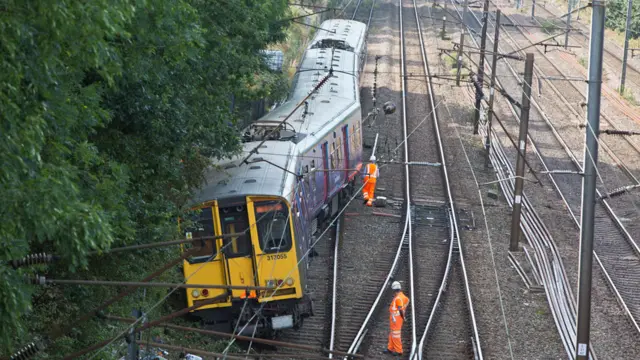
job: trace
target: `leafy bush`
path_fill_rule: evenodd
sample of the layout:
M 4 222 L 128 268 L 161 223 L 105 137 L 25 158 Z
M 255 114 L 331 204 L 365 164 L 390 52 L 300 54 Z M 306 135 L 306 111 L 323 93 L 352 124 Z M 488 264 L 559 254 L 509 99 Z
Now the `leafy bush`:
M 627 0 L 612 0 L 607 2 L 606 22 L 605 23 L 606 27 L 617 31 L 624 32 L 626 28 L 626 18 L 628 2 Z M 634 40 L 640 36 L 640 17 L 636 15 L 631 17 L 631 22 L 630 35 Z M 635 1 L 632 5 L 632 14 L 640 14 L 640 2 Z
M 0 354 L 12 352 L 28 333 L 42 333 L 58 326 L 73 324 L 74 317 L 117 293 L 113 288 L 49 286 L 37 289 L 25 284 L 22 275 L 35 273 L 33 268 L 14 270 L 5 261 L 44 251 L 62 256 L 59 266 L 37 268 L 51 277 L 138 280 L 176 255 L 176 248 L 118 256 L 88 257 L 88 252 L 126 244 L 152 242 L 176 236 L 175 218 L 186 208 L 193 189 L 199 185 L 210 158 L 226 157 L 240 148 L 233 124 L 237 117 L 230 109 L 230 96 L 246 101 L 272 95 L 284 83 L 276 76 L 269 76 L 258 52 L 268 44 L 283 40 L 288 16 L 287 1 L 161 0 L 4 0 L 0 6 L 0 118 L 0 157 L 3 161 L 0 177 L 0 212 L 3 216 L 0 228 Z M 111 336 L 102 324 L 92 323 L 60 343 L 55 355 Z M 133 303 L 140 303 L 140 295 L 109 310 L 128 315 Z M 164 290 L 146 291 L 145 305 L 165 295 Z

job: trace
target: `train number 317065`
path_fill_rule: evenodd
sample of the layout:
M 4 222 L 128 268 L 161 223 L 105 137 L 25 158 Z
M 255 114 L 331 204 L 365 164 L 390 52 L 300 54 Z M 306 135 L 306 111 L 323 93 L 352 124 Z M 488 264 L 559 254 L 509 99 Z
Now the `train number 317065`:
M 282 259 L 286 259 L 287 257 L 287 255 L 285 254 L 275 254 L 273 255 L 267 255 L 267 260 L 273 260 Z

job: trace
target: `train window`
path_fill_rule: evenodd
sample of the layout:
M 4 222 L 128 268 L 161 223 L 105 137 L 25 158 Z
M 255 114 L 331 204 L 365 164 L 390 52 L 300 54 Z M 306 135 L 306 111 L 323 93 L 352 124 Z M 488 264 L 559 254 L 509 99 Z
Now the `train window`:
M 221 209 L 220 217 L 223 234 L 239 233 L 245 231 L 249 226 L 246 210 L 244 207 L 238 208 L 233 208 Z M 224 252 L 226 256 L 230 258 L 237 257 L 247 256 L 251 254 L 251 245 L 249 237 L 245 235 L 229 238 L 223 239 Z
M 255 203 L 257 226 L 259 241 L 262 251 L 266 253 L 285 252 L 290 250 L 292 245 L 291 238 L 291 234 L 288 209 L 283 201 L 268 201 L 264 202 L 259 202 Z
M 214 236 L 213 218 L 212 207 L 201 208 L 200 213 L 192 216 L 186 224 L 185 231 L 185 236 L 188 238 L 196 238 L 208 236 Z M 214 255 L 215 247 L 214 248 L 215 240 L 204 241 L 204 246 L 199 249 L 189 260 L 192 263 L 204 262 L 211 259 L 211 256 Z M 186 250 L 196 247 L 192 244 L 185 245 Z

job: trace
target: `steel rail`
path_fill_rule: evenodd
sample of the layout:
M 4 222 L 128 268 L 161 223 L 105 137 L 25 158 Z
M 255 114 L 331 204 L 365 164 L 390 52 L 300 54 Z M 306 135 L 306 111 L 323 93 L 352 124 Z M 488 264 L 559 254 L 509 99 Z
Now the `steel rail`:
M 578 34 L 581 38 L 581 43 L 589 39 L 590 30 L 588 27 L 584 28 L 585 25 L 579 20 L 572 20 L 574 24 L 571 28 L 575 27 L 575 31 L 570 32 L 570 37 L 574 35 L 571 34 Z M 542 9 L 551 15 L 555 19 L 552 19 L 566 24 L 566 20 L 559 17 L 550 10 L 545 7 L 546 6 L 541 6 Z M 619 55 L 614 52 L 610 50 L 605 46 L 603 50 L 607 53 L 617 61 L 621 63 L 623 62 Z M 628 61 L 627 64 L 627 69 L 630 69 L 637 74 L 640 75 L 640 69 L 639 69 Z M 618 51 L 624 52 L 624 49 L 614 42 L 608 44 L 615 47 Z M 631 80 L 632 83 L 636 85 L 639 82 Z M 537 17 L 533 19 L 540 24 L 540 23 Z M 611 66 L 609 62 L 607 65 Z M 626 81 L 629 81 L 628 77 Z M 606 57 L 605 60 L 606 63 Z
M 405 141 L 403 142 L 405 163 L 404 171 L 406 180 L 405 184 L 407 211 L 407 215 L 409 218 L 409 233 L 408 237 L 409 255 L 409 277 L 410 297 L 413 303 L 410 303 L 411 307 L 411 349 L 410 354 L 414 353 L 417 346 L 417 319 L 415 313 L 415 304 L 417 300 L 415 294 L 413 254 L 413 243 L 411 213 L 410 209 L 411 203 L 410 171 L 408 164 L 410 161 L 408 147 L 408 138 L 412 133 L 407 133 L 408 125 L 406 107 L 406 100 L 408 96 L 406 82 L 407 82 L 406 71 L 406 47 L 404 34 L 403 15 L 402 17 L 403 7 L 402 0 L 399 0 L 400 33 L 401 43 L 402 60 L 401 67 L 403 69 L 401 82 L 402 84 L 402 92 L 403 112 L 402 116 L 403 126 L 403 133 Z M 446 279 L 446 273 L 442 280 Z M 450 255 L 447 261 L 450 262 Z
M 601 260 L 596 251 L 594 251 L 594 256 L 604 274 L 608 284 L 611 288 L 614 294 L 626 315 L 627 315 L 636 331 L 640 332 L 640 319 L 636 319 L 627 304 Z M 640 248 L 606 199 L 602 199 L 601 203 L 605 211 L 613 221 L 617 229 L 630 246 L 636 255 L 640 255 Z M 561 144 L 564 150 L 578 170 L 582 171 L 582 166 L 572 153 L 569 147 L 548 118 L 544 113 L 540 111 L 547 125 L 551 127 L 553 133 L 556 138 Z M 565 199 L 565 204 L 579 229 L 579 221 L 573 213 L 572 208 Z M 554 186 L 559 194 L 563 195 L 558 185 L 554 182 Z M 602 197 L 601 191 L 596 190 L 598 195 Z M 544 162 L 540 154 L 537 155 L 543 163 Z M 551 63 L 555 68 L 562 73 L 552 62 Z M 517 24 L 513 19 L 509 19 L 515 24 Z M 515 27 L 521 32 L 523 31 L 516 26 Z M 551 174 L 548 175 L 552 178 Z M 626 139 L 628 143 L 630 141 Z
M 332 291 L 331 321 L 330 339 L 329 350 L 332 351 L 334 350 L 335 335 L 335 331 L 337 316 L 336 318 L 337 295 L 337 283 L 338 265 L 339 261 L 338 257 L 339 251 L 341 228 L 341 224 L 342 222 L 340 218 L 336 224 L 336 230 L 334 252 L 333 276 Z M 329 354 L 329 358 L 333 358 L 333 354 Z
M 358 0 L 358 1 L 355 7 L 353 14 L 351 18 L 351 20 L 355 20 L 356 15 L 361 4 L 363 0 Z
M 339 250 L 342 220 L 338 220 L 336 224 L 336 237 L 334 251 L 333 278 L 332 291 L 331 322 L 330 339 L 329 350 L 333 352 L 335 344 L 336 328 L 337 317 L 336 313 L 337 301 L 337 281 L 339 258 Z M 366 24 L 365 41 L 365 48 L 368 41 L 369 30 L 375 4 L 375 0 L 373 0 L 371 6 Z M 359 0 L 353 13 L 351 20 L 355 20 L 357 13 L 363 0 Z M 368 56 L 368 52 L 365 52 L 365 57 L 362 71 L 364 74 L 364 66 L 366 66 Z M 355 353 L 360 344 L 358 343 L 353 351 Z M 329 358 L 333 358 L 333 354 L 329 353 Z M 362 81 L 362 77 L 360 77 L 360 81 Z
M 562 308 L 561 302 L 558 299 L 559 295 L 554 292 L 550 291 L 549 285 L 554 281 L 550 277 L 549 269 L 543 266 L 540 266 L 544 280 L 545 289 L 545 293 L 560 335 L 563 340 L 563 343 L 568 354 L 571 354 L 571 345 L 566 340 L 569 333 L 570 320 L 560 318 L 560 314 L 567 313 Z M 536 234 L 529 229 L 525 220 L 522 225 L 523 231 L 536 250 L 535 256 L 540 265 L 548 265 L 548 261 L 542 247 L 537 246 L 536 238 Z M 502 170 L 500 162 L 496 160 L 496 154 L 491 154 L 492 162 L 494 162 L 494 167 L 498 172 Z M 500 185 L 507 198 L 509 199 L 505 186 L 506 181 L 501 181 Z M 510 104 L 510 108 L 516 120 L 518 116 L 512 104 Z M 478 24 L 482 24 L 475 14 L 476 13 L 470 12 Z M 508 174 L 502 177 L 506 179 L 513 177 L 513 170 Z M 510 62 L 506 62 L 507 65 L 514 74 L 516 73 L 509 63 Z M 452 4 L 461 18 L 460 12 L 455 4 Z M 504 88 L 499 78 L 496 80 L 500 87 Z M 472 35 L 471 40 L 477 44 L 476 39 Z M 503 161 L 508 162 L 505 154 Z M 522 213 L 526 219 L 527 212 Z M 497 138 L 494 142 L 500 143 Z M 534 106 L 537 105 L 533 101 Z M 533 141 L 529 136 L 529 140 Z
M 408 241 L 411 255 L 411 218 L 409 174 L 409 166 L 404 164 L 405 184 L 404 190 L 405 194 L 405 223 L 402 235 L 390 270 L 375 300 L 363 322 L 347 352 L 352 354 L 360 344 L 368 330 L 369 322 L 377 308 L 383 295 L 387 292 L 389 283 L 393 277 L 397 269 L 402 252 L 403 245 Z M 401 69 L 402 79 L 405 79 L 405 69 L 404 65 L 405 61 L 402 17 L 402 0 L 398 0 L 400 5 L 400 26 L 401 48 L 400 55 L 402 64 Z M 403 127 L 403 135 L 405 139 L 408 133 L 406 121 L 406 100 L 404 95 L 402 101 Z M 406 140 L 403 145 L 405 163 L 408 163 L 408 148 Z M 406 94 L 405 81 L 401 81 L 402 87 L 402 94 Z M 411 289 L 413 289 L 413 284 L 409 284 Z M 410 306 L 413 314 L 414 307 Z
M 620 169 L 624 172 L 627 177 L 637 185 L 640 184 L 640 180 L 632 173 L 629 167 L 608 145 L 608 141 L 604 139 L 600 139 L 599 142 L 607 153 L 617 164 Z M 550 80 L 550 76 L 545 76 L 544 72 L 536 64 L 534 66 L 537 72 L 543 76 L 538 76 L 544 79 L 546 84 L 554 91 L 576 118 L 580 119 L 580 116 L 570 104 L 566 98 Z M 529 42 L 534 43 L 525 33 L 522 29 L 522 25 L 510 16 L 504 16 L 512 22 L 514 28 L 520 32 Z M 554 69 L 564 77 L 567 77 L 562 70 L 557 65 L 557 64 L 550 60 L 546 54 L 538 50 L 542 55 L 551 65 Z M 620 130 L 615 124 L 613 120 L 602 111 L 601 115 L 614 130 Z M 628 137 L 624 136 L 623 138 L 636 152 L 640 153 L 640 147 Z M 581 97 L 586 101 L 586 97 L 579 89 L 575 83 L 569 82 L 570 86 L 572 86 Z M 516 42 L 508 31 L 503 32 L 510 38 L 513 43 L 517 43 Z M 636 250 L 640 256 L 640 249 L 636 246 Z M 624 110 L 620 109 L 620 110 L 624 115 Z M 612 106 L 616 107 L 615 102 Z
M 546 295 L 566 351 L 571 358 L 574 352 L 573 345 L 575 334 L 575 302 L 568 283 L 560 255 L 552 239 L 530 203 L 525 196 L 525 202 L 529 211 L 523 214 L 525 218 L 522 225 L 523 231 L 536 251 L 535 257 L 541 266 L 542 274 L 545 280 Z M 491 154 L 493 160 L 497 166 L 493 166 L 500 175 L 504 170 L 501 165 L 505 166 L 512 172 L 508 174 L 503 174 L 503 178 L 507 179 L 512 176 L 513 172 L 511 165 L 502 148 L 493 151 L 497 154 Z M 509 196 L 512 192 L 512 184 L 505 180 L 500 185 L 508 200 L 513 200 Z M 560 190 L 552 174 L 548 174 L 552 182 L 558 191 L 575 221 L 576 220 L 566 199 Z M 550 262 L 544 248 L 552 249 L 554 269 L 548 267 Z M 548 169 L 533 140 L 529 137 L 536 154 L 545 168 Z M 546 115 L 532 99 L 534 105 L 543 118 L 547 119 Z M 519 117 L 511 104 L 510 108 L 515 118 Z M 506 63 L 516 77 L 516 72 L 507 61 Z M 480 23 L 479 19 L 472 13 L 477 22 Z M 559 267 L 561 269 L 560 274 L 555 269 Z M 553 283 L 562 285 L 553 287 Z M 593 352 L 590 357 L 595 358 Z M 497 134 L 491 134 L 497 138 Z M 496 138 L 496 143 L 500 142 Z
M 442 172 L 450 214 L 451 230 L 451 235 L 450 247 L 444 277 L 431 313 L 419 344 L 417 354 L 413 348 L 410 358 L 414 359 L 416 355 L 421 360 L 425 342 L 441 298 L 446 290 L 447 282 L 450 272 L 454 244 L 457 244 L 459 253 L 459 259 L 461 266 L 467 304 L 471 321 L 473 349 L 477 360 L 482 360 L 483 358 L 479 333 L 475 316 L 464 258 L 463 250 L 460 241 L 458 227 L 458 222 L 450 184 L 443 143 L 436 110 L 436 104 L 434 96 L 433 84 L 430 79 L 430 70 L 428 60 L 425 49 L 424 39 L 416 2 L 417 1 L 413 0 L 413 5 L 419 39 L 422 60 L 428 92 L 429 99 L 436 137 L 438 144 Z M 400 11 L 402 13 L 402 5 Z

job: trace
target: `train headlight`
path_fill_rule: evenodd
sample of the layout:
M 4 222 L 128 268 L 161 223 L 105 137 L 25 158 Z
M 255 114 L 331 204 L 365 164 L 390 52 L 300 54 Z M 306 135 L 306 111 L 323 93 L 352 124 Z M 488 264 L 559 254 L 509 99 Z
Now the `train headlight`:
M 288 286 L 292 286 L 294 285 L 294 281 L 293 278 L 289 277 L 288 277 L 285 282 L 286 285 Z
M 192 297 L 196 298 L 200 296 L 200 291 L 196 289 L 193 289 L 191 295 L 192 293 Z
M 268 287 L 275 288 L 277 284 L 276 280 L 267 280 L 266 282 L 266 286 Z
M 207 289 L 203 289 L 202 291 L 202 295 L 205 297 L 207 297 L 209 294 L 209 290 Z

